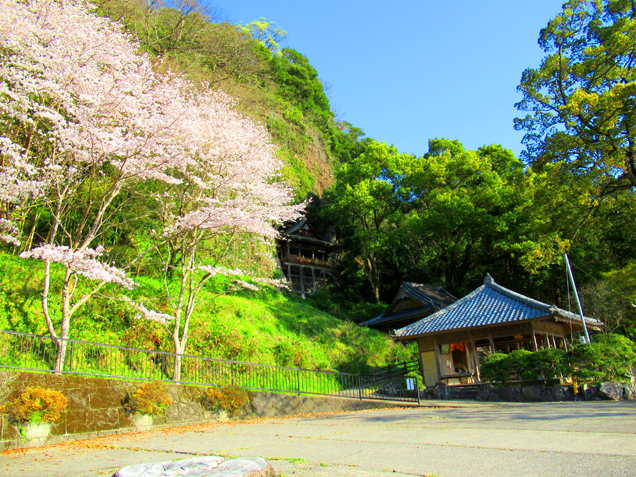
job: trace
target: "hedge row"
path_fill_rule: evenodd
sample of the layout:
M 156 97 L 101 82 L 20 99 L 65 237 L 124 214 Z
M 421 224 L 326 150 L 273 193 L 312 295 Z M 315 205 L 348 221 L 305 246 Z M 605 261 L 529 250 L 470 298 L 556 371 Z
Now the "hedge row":
M 515 378 L 525 382 L 537 381 L 541 376 L 546 382 L 561 376 L 568 378 L 576 378 L 579 382 L 600 381 L 629 381 L 636 378 L 636 345 L 626 337 L 609 333 L 608 335 L 594 335 L 592 343 L 576 345 L 568 351 L 557 349 L 543 349 L 536 352 L 517 350 L 508 354 L 498 353 L 486 356 L 480 364 L 480 375 L 482 380 L 506 385 L 510 380 Z

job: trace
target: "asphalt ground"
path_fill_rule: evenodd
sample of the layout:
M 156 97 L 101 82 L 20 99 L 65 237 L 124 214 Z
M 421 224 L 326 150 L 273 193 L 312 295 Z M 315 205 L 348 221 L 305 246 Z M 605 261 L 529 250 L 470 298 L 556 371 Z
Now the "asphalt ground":
M 386 476 L 503 476 L 636 476 L 636 402 L 585 402 L 528 404 L 446 402 L 436 407 L 379 410 L 348 413 L 307 415 L 281 419 L 256 419 L 247 421 L 180 427 L 90 439 L 35 449 L 8 451 L 0 454 L 0 476 L 110 476 L 119 468 L 135 463 L 188 458 L 194 455 L 222 455 L 230 457 L 259 456 L 266 458 L 280 475 L 313 477 Z

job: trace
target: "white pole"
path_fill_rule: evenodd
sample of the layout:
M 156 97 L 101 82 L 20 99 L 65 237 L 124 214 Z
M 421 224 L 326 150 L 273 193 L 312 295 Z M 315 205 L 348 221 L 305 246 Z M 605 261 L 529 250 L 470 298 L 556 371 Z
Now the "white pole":
M 566 266 L 569 278 L 571 282 L 577 303 L 580 316 L 583 326 L 587 343 L 591 342 L 590 338 L 585 321 L 582 308 L 578 294 L 573 275 L 571 269 L 567 253 L 564 254 Z

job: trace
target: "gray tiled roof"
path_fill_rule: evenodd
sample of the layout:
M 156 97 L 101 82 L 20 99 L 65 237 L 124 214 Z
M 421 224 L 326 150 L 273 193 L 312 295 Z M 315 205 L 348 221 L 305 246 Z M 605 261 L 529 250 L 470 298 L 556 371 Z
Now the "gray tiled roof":
M 428 303 L 437 309 L 440 309 L 457 301 L 457 298 L 450 294 L 442 287 L 416 283 L 412 282 L 403 282 L 402 287 L 409 294 L 424 304 Z
M 422 314 L 428 313 L 437 310 L 429 306 L 427 307 L 419 307 L 402 310 L 399 312 L 391 314 L 387 316 L 382 314 L 370 320 L 363 322 L 359 323 L 360 326 L 371 326 L 381 324 L 386 322 L 390 322 L 408 318 L 416 316 Z
M 386 312 L 370 320 L 358 324 L 361 326 L 372 326 L 397 321 L 422 314 L 429 314 L 442 308 L 458 300 L 442 287 L 428 285 L 411 282 L 402 282 L 398 296 L 402 290 L 422 305 L 419 307 L 402 310 L 398 312 L 388 314 Z
M 569 319 L 580 322 L 580 317 L 575 314 L 524 296 L 496 284 L 490 275 L 486 275 L 483 285 L 461 299 L 441 310 L 395 332 L 396 337 L 409 337 L 452 330 L 477 327 L 512 322 L 516 322 L 556 314 Z M 601 321 L 586 317 L 586 323 L 596 327 L 602 326 Z

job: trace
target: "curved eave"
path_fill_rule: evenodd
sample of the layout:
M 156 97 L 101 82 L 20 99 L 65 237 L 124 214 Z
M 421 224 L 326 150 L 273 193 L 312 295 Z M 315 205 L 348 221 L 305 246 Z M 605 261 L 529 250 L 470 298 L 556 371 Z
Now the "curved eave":
M 296 235 L 288 235 L 284 234 L 277 237 L 277 241 L 285 243 L 288 241 L 292 241 L 310 244 L 315 245 L 319 245 L 329 249 L 332 251 L 339 250 L 343 248 L 343 246 L 339 244 L 334 244 L 330 242 L 325 241 L 313 238 Z
M 393 334 L 392 338 L 399 340 L 410 341 L 422 337 L 473 330 L 480 330 L 513 324 L 526 323 L 536 321 L 543 321 L 552 319 L 555 321 L 565 323 L 571 323 L 576 328 L 572 331 L 582 331 L 583 327 L 580 318 L 572 319 L 563 316 L 557 313 L 552 313 L 545 316 L 509 321 L 488 324 L 476 326 L 470 326 L 458 328 L 453 328 L 425 333 L 404 335 L 399 335 Z M 586 319 L 586 326 L 590 329 L 597 331 L 601 330 L 603 326 L 603 322 Z

